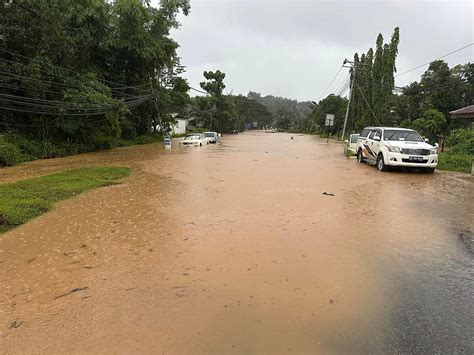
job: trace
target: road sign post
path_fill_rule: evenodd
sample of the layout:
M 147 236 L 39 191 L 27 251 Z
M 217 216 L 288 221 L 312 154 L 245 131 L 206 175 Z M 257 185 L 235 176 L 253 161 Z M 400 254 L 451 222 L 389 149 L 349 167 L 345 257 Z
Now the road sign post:
M 327 128 L 328 126 L 327 135 L 327 144 L 329 140 L 330 130 L 330 126 L 331 128 L 334 124 L 334 120 L 335 118 L 334 114 L 326 114 L 325 125 Z

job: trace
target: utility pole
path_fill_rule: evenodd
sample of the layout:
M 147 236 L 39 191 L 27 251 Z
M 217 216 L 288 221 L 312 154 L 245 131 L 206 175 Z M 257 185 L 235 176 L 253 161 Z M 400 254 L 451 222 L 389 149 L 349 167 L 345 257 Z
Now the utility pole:
M 156 126 L 159 121 L 160 125 L 162 124 L 159 115 L 159 111 L 157 101 L 157 95 L 155 94 L 152 77 L 149 74 L 150 87 L 153 98 L 154 104 L 157 112 L 156 113 L 158 120 L 154 120 L 154 125 L 153 130 L 156 134 Z M 162 135 L 164 136 L 164 132 L 163 129 L 165 128 L 161 127 L 160 127 L 162 131 Z
M 347 123 L 349 113 L 350 105 L 352 99 L 356 74 L 356 70 L 355 63 L 351 62 L 346 59 L 345 59 L 343 63 L 344 64 L 348 63 L 352 65 L 348 67 L 353 69 L 353 75 L 352 80 L 350 86 L 349 97 L 345 115 L 344 125 L 343 126 L 342 139 L 344 139 Z

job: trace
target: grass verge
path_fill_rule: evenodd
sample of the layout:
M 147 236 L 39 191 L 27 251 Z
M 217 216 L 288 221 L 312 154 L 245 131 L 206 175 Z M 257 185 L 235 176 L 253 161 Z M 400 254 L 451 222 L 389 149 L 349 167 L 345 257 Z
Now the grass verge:
M 54 203 L 71 197 L 88 190 L 117 183 L 116 181 L 129 175 L 131 171 L 131 168 L 121 167 L 92 167 L 70 170 L 65 172 L 19 181 L 14 183 L 4 184 L 0 185 L 0 233 L 4 232 L 28 221 L 33 218 L 42 214 L 52 209 Z
M 439 159 L 437 168 L 440 170 L 457 171 L 457 172 L 470 173 L 473 159 L 473 156 L 469 155 L 456 154 L 450 153 L 439 153 Z

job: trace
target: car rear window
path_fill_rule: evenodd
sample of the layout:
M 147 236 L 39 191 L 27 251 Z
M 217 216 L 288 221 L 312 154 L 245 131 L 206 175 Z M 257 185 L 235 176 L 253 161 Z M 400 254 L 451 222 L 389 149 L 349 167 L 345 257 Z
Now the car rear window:
M 357 140 L 359 136 L 360 135 L 354 134 L 350 136 L 350 143 L 357 143 Z

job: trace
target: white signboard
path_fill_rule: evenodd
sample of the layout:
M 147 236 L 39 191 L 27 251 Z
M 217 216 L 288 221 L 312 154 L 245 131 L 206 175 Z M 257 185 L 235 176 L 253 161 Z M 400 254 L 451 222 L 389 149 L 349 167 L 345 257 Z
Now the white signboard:
M 334 114 L 326 114 L 325 125 L 328 126 L 332 126 L 334 125 L 334 121 L 335 117 Z

